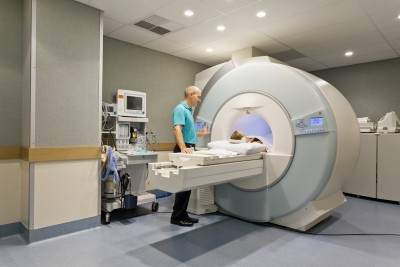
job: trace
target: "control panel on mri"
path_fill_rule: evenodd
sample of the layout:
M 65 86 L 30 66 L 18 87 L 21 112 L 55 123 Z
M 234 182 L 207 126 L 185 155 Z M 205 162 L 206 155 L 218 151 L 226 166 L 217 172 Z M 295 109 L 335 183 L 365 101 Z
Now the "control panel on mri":
M 295 120 L 295 134 L 299 135 L 304 134 L 313 134 L 324 133 L 328 131 L 326 127 L 326 119 L 322 112 L 316 112 L 318 113 L 314 114 L 301 118 Z

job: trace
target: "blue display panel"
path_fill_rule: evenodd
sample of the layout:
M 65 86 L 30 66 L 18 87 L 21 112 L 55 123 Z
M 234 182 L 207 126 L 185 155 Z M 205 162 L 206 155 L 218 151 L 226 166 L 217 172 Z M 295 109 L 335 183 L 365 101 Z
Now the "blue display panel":
M 312 117 L 311 116 L 310 121 L 309 123 L 311 127 L 320 126 L 322 126 L 324 123 L 324 118 L 322 117 Z
M 203 129 L 206 125 L 206 123 L 202 121 L 196 121 L 195 123 L 196 131 L 199 131 Z

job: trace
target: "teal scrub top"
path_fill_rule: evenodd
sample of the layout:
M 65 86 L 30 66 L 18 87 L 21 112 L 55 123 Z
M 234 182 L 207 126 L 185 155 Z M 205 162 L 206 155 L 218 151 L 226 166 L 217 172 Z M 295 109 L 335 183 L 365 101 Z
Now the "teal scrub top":
M 183 101 L 175 107 L 172 114 L 172 123 L 175 128 L 176 125 L 180 125 L 182 126 L 182 130 L 184 141 L 185 143 L 192 144 L 196 144 L 197 142 L 197 136 L 193 115 L 193 109 L 185 102 L 187 101 Z

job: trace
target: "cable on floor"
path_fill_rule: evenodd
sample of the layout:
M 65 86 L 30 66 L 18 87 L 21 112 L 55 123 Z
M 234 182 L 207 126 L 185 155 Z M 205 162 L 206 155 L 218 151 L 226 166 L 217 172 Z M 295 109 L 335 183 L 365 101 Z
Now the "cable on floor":
M 272 227 L 277 228 L 288 231 L 288 232 L 292 232 L 305 235 L 318 236 L 383 236 L 400 237 L 400 234 L 396 233 L 319 233 L 305 232 L 298 230 L 285 227 L 276 225 L 269 223 L 265 224 L 268 225 Z
M 280 226 L 274 224 L 268 223 L 262 225 L 268 226 L 267 225 L 274 228 L 277 228 L 288 231 L 288 232 L 292 232 L 305 235 L 318 236 L 383 236 L 400 237 L 400 234 L 392 233 L 320 233 L 304 232 L 302 231 L 289 228 Z M 170 214 L 173 212 L 171 211 L 159 211 L 154 213 L 161 213 Z M 227 216 L 233 218 L 235 217 Z

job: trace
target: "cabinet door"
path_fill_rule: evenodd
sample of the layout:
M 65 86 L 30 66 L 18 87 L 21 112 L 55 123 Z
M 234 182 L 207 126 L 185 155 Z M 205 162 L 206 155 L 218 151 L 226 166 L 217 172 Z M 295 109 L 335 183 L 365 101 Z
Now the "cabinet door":
M 378 185 L 377 189 L 379 199 L 382 199 L 396 201 L 400 201 L 400 134 L 383 134 L 378 137 Z
M 366 134 L 362 133 L 360 137 L 360 155 L 353 174 L 346 180 L 343 187 L 343 191 L 347 193 L 374 198 L 376 198 L 376 171 L 377 137 L 375 134 Z

